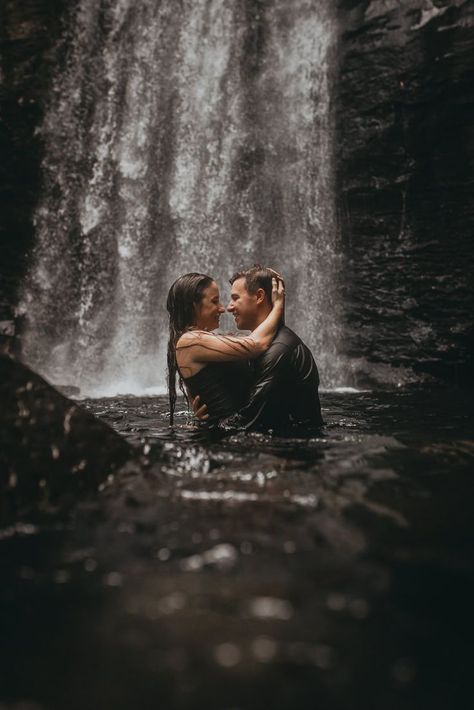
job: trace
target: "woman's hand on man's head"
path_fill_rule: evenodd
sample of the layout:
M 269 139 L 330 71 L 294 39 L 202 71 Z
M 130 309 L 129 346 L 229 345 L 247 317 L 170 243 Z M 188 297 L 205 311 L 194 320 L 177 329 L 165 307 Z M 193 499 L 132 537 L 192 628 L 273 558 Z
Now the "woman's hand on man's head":
M 274 306 L 279 305 L 284 306 L 285 298 L 285 285 L 283 279 L 280 277 L 272 277 L 272 303 Z

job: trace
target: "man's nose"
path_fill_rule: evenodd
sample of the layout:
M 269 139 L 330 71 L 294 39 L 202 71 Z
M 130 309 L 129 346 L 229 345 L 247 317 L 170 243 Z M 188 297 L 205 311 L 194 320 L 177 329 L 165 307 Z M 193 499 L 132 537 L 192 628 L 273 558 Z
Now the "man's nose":
M 225 313 L 225 307 L 221 304 L 219 304 L 218 308 L 218 312 L 221 313 Z
M 232 312 L 233 310 L 234 305 L 232 301 L 228 303 L 227 310 L 228 312 Z

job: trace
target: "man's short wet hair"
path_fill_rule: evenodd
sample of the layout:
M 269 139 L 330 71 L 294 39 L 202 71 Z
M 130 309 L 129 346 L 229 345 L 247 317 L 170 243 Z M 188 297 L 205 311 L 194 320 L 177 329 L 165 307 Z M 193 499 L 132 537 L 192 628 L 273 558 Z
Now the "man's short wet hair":
M 245 287 L 249 294 L 254 295 L 260 287 L 262 288 L 268 298 L 270 303 L 272 302 L 272 280 L 274 273 L 270 269 L 256 263 L 254 266 L 248 269 L 239 271 L 233 274 L 230 280 L 231 285 L 238 279 L 245 278 Z

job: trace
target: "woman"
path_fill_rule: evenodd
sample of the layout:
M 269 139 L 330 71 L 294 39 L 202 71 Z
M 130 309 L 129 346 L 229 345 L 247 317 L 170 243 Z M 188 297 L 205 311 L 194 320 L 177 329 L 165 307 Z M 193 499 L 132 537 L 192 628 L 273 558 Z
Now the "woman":
M 241 382 L 242 368 L 249 360 L 257 357 L 268 349 L 283 318 L 284 304 L 284 285 L 281 279 L 272 279 L 272 309 L 267 317 L 249 336 L 241 337 L 219 335 L 209 332 L 218 328 L 220 316 L 225 310 L 220 301 L 218 288 L 212 277 L 197 273 L 190 273 L 178 278 L 170 288 L 167 300 L 167 309 L 169 314 L 168 371 L 168 386 L 170 409 L 170 425 L 173 425 L 176 396 L 176 374 L 178 374 L 180 387 L 185 395 L 184 386 L 193 398 L 198 394 L 208 408 L 210 423 L 229 416 L 245 404 L 246 387 Z

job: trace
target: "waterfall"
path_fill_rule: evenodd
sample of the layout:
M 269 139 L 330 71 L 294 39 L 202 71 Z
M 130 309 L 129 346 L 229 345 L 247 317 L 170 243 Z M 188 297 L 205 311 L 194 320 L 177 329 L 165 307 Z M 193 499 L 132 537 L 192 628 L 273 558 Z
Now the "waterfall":
M 325 386 L 341 384 L 339 274 L 333 181 L 331 92 L 335 60 L 336 24 L 332 0 L 101 0 L 76 0 L 41 130 L 44 147 L 42 195 L 35 215 L 36 245 L 20 304 L 28 319 L 24 345 L 25 360 L 53 382 L 78 384 L 88 394 L 138 392 L 164 384 L 167 331 L 165 296 L 174 278 L 188 271 L 202 271 L 216 278 L 226 304 L 230 274 L 257 261 L 281 270 L 287 281 L 287 321 L 314 351 Z

